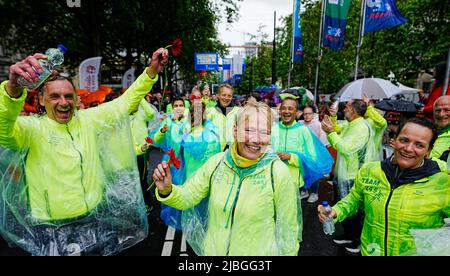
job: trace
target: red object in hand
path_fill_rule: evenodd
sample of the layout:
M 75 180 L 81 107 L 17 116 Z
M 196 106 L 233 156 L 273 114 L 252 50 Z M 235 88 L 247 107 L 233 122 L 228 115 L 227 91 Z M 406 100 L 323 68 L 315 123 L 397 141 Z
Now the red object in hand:
M 145 139 L 146 143 L 151 144 L 153 144 L 153 140 L 149 137 L 148 137 Z
M 167 153 L 166 154 L 170 157 L 168 165 L 170 166 L 172 164 L 178 169 L 180 168 L 181 164 L 180 159 L 178 158 L 176 158 L 175 153 L 173 149 L 172 149 Z
M 182 40 L 180 38 L 176 38 L 172 43 L 172 53 L 173 57 L 177 57 L 181 55 L 182 49 Z

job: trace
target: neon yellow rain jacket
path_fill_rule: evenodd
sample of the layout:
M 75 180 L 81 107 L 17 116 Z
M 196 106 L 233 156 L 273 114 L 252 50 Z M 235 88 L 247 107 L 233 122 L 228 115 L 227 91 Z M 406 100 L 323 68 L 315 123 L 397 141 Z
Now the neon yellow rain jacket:
M 298 233 L 301 233 L 301 208 L 299 200 L 299 192 L 296 184 L 292 179 L 286 166 L 274 155 L 266 154 L 250 172 L 242 174 L 231 159 L 229 150 L 211 157 L 183 186 L 172 185 L 172 193 L 166 198 L 162 199 L 156 191 L 158 200 L 165 204 L 184 211 L 195 206 L 203 199 L 209 197 L 207 214 L 191 217 L 188 222 L 183 224 L 183 229 L 189 243 L 199 255 L 214 256 L 253 256 L 276 255 L 297 255 L 299 246 Z
M 130 116 L 130 124 L 132 132 L 133 138 L 133 144 L 136 155 L 143 155 L 145 152 L 142 151 L 142 146 L 146 143 L 145 139 L 149 136 L 148 131 L 148 127 L 147 122 L 153 118 L 157 112 L 156 108 L 154 107 L 144 99 L 140 103 L 138 111 L 131 115 Z
M 431 152 L 431 157 L 440 158 L 444 152 L 450 149 L 450 126 L 446 126 L 448 127 L 443 130 L 441 130 L 439 135 L 436 141 Z
M 32 216 L 41 221 L 49 221 L 69 219 L 84 215 L 94 209 L 102 199 L 106 172 L 102 170 L 99 149 L 102 143 L 98 136 L 104 128 L 113 128 L 119 117 L 125 118 L 133 111 L 156 82 L 158 77 L 151 80 L 145 71 L 120 98 L 95 108 L 77 111 L 69 123 L 65 124 L 60 124 L 47 116 L 37 117 L 18 117 L 27 95 L 25 89 L 21 98 L 13 99 L 7 94 L 5 88 L 7 82 L 3 82 L 0 87 L 0 146 L 26 153 L 25 168 L 28 193 Z M 113 156 L 120 160 L 121 156 Z M 119 143 L 115 148 L 121 148 Z
M 222 150 L 227 146 L 225 145 L 230 145 L 234 143 L 234 126 L 236 122 L 236 116 L 239 109 L 237 106 L 231 108 L 231 109 L 226 116 L 217 110 L 218 107 L 206 107 L 206 115 L 207 119 L 212 121 L 214 125 L 215 125 L 219 128 L 221 140 L 221 146 Z
M 444 225 L 444 218 L 450 215 L 450 176 L 440 171 L 439 167 L 434 161 L 426 160 L 423 166 L 418 169 L 401 171 L 388 159 L 382 162 L 373 162 L 365 164 L 359 171 L 350 194 L 332 207 L 337 213 L 337 221 L 342 221 L 346 218 L 356 214 L 359 208 L 364 208 L 365 216 L 361 239 L 361 255 L 399 255 L 415 249 L 414 237 L 410 234 L 410 229 L 425 229 L 438 228 Z
M 338 181 L 340 198 L 346 197 L 351 187 L 348 186 L 348 181 L 354 180 L 359 169 L 364 163 L 366 163 L 379 160 L 379 154 L 377 151 L 377 147 L 373 138 L 374 136 L 374 132 L 367 121 L 364 118 L 360 117 L 338 128 L 341 129 L 339 136 L 336 132 L 330 132 L 327 136 L 329 142 L 338 152 L 335 171 Z

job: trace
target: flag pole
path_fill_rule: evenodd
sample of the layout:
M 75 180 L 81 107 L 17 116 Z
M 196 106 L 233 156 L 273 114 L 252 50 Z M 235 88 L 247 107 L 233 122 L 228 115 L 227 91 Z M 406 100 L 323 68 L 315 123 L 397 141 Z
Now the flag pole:
M 362 45 L 363 40 L 363 36 L 365 25 L 365 19 L 366 5 L 365 0 L 361 0 L 361 8 L 360 21 L 359 30 L 358 43 L 356 49 L 356 58 L 355 73 L 354 80 L 357 80 L 358 74 L 359 59 L 360 49 Z
M 273 47 L 272 64 L 272 84 L 275 84 L 277 80 L 276 67 L 276 11 L 274 11 L 274 32 Z
M 318 48 L 316 64 L 315 86 L 314 93 L 314 101 L 316 104 L 317 100 L 318 93 L 319 87 L 319 76 L 320 66 L 320 62 L 322 55 L 322 50 L 321 45 L 322 41 L 323 29 L 324 10 L 325 8 L 324 1 L 326 0 L 322 0 L 321 14 L 320 19 L 320 26 L 319 37 Z
M 288 80 L 288 89 L 291 85 L 291 74 L 293 70 L 294 66 L 294 45 L 295 27 L 295 18 L 294 20 L 295 12 L 295 5 L 296 0 L 293 0 L 293 4 L 292 23 L 292 28 L 291 33 L 292 31 L 291 46 L 291 58 L 289 61 Z
M 450 60 L 450 46 L 449 48 L 448 56 L 447 58 L 446 69 L 444 83 L 442 94 L 442 96 L 445 96 L 447 92 L 449 82 L 448 78 L 449 80 Z

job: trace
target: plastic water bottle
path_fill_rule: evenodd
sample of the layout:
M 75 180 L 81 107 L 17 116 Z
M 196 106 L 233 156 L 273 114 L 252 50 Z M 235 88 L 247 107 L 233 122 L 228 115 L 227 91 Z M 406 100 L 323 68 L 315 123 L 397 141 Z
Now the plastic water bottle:
M 38 87 L 51 75 L 52 71 L 55 66 L 60 65 L 64 62 L 64 55 L 67 51 L 67 49 L 64 45 L 60 44 L 55 48 L 51 48 L 47 50 L 45 54 L 48 58 L 47 60 L 41 59 L 39 61 L 43 71 L 40 75 L 36 69 L 36 68 L 32 67 L 38 78 L 38 81 L 31 83 L 27 81 L 22 77 L 18 78 L 18 83 L 21 87 L 25 87 L 29 90 L 32 90 Z
M 335 231 L 335 226 L 333 220 L 332 216 L 331 218 L 332 209 L 329 205 L 327 201 L 323 201 L 322 204 L 322 205 L 324 208 L 322 213 L 327 216 L 328 216 L 328 219 L 325 220 L 323 224 L 323 230 L 326 235 L 332 235 Z

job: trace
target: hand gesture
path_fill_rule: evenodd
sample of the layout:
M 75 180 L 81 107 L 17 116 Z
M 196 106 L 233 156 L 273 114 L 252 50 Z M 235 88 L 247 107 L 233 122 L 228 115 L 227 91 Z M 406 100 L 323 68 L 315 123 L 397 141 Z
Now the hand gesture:
M 322 124 L 322 128 L 327 134 L 333 132 L 334 130 L 334 123 L 333 123 L 328 115 L 325 115 L 323 120 L 322 121 L 321 126 Z
M 166 196 L 170 194 L 172 190 L 172 178 L 169 165 L 164 161 L 156 167 L 154 171 L 153 178 L 157 187 L 159 194 L 163 196 Z
M 323 224 L 325 220 L 329 218 L 329 217 L 333 218 L 333 219 L 337 217 L 337 215 L 334 209 L 332 209 L 331 215 L 328 215 L 328 216 L 324 214 L 324 207 L 322 205 L 318 205 L 318 209 L 317 207 L 319 221 Z
M 364 93 L 363 96 L 362 100 L 366 103 L 367 106 L 372 106 L 374 105 L 372 100 Z
M 169 126 L 168 125 L 164 125 L 161 129 L 161 133 L 163 133 L 163 134 L 167 132 L 168 130 L 169 132 Z
M 329 111 L 330 116 L 335 117 L 337 116 L 338 110 L 338 106 L 340 105 L 336 104 L 338 102 L 336 102 L 331 105 L 327 107 L 328 109 L 328 113 Z
M 18 83 L 18 78 L 23 77 L 25 81 L 32 83 L 38 80 L 38 75 L 44 72 L 38 60 L 39 59 L 47 59 L 47 56 L 42 54 L 37 53 L 36 55 L 30 56 L 23 60 L 16 63 L 9 68 L 9 80 L 6 89 L 8 93 L 11 96 L 16 98 L 20 96 L 22 92 L 21 87 Z M 56 74 L 56 70 L 51 73 Z
M 291 156 L 291 154 L 286 152 L 278 152 L 277 154 L 282 161 L 286 161 L 290 160 Z
M 153 53 L 151 61 L 148 72 L 150 78 L 153 78 L 158 74 L 163 71 L 166 64 L 167 64 L 169 55 L 168 50 L 164 48 L 159 49 Z

